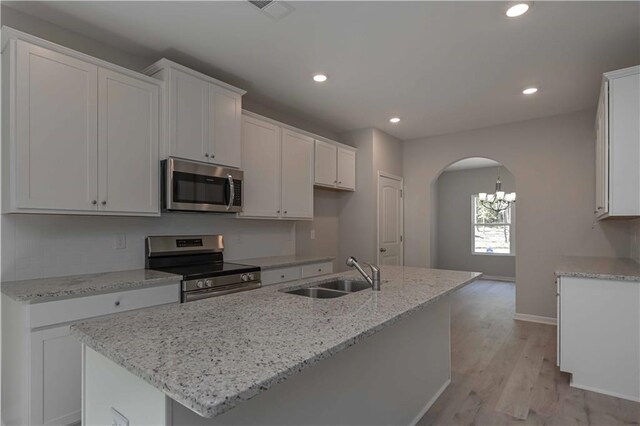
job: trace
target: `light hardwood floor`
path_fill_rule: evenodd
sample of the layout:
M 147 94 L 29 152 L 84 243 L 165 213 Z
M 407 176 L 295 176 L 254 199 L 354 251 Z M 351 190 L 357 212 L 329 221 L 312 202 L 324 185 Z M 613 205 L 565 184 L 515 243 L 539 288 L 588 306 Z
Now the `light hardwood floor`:
M 556 364 L 556 327 L 513 320 L 515 297 L 514 283 L 490 281 L 477 281 L 458 291 L 452 298 L 451 312 L 452 318 L 452 382 L 417 425 L 509 425 L 513 424 L 556 425 L 619 425 L 640 424 L 640 404 L 620 399 L 569 387 L 569 375 L 560 372 Z

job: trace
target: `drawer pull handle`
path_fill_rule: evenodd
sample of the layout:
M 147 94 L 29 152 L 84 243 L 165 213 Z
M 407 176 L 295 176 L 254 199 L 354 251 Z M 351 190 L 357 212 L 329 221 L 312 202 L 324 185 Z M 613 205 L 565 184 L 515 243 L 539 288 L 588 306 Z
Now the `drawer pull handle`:
M 322 272 L 322 268 L 320 268 L 319 267 L 318 272 Z
M 118 300 L 116 301 L 115 302 L 115 306 L 120 306 L 120 301 Z
M 281 278 L 285 278 L 285 275 L 281 275 Z

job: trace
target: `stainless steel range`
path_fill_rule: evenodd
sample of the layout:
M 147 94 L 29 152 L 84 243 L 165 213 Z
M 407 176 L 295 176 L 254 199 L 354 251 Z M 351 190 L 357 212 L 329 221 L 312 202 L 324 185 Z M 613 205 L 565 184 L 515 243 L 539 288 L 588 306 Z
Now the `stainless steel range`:
M 223 262 L 224 240 L 222 235 L 202 235 L 200 236 L 151 236 L 146 238 L 145 251 L 145 262 L 146 268 L 182 275 L 181 298 L 181 303 L 253 289 L 261 287 L 260 267 Z

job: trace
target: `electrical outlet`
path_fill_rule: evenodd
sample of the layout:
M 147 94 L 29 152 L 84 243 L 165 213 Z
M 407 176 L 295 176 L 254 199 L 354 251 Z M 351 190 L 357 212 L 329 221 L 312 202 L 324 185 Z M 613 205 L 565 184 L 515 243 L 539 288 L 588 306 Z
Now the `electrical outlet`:
M 112 407 L 110 408 L 111 416 L 111 426 L 129 426 L 129 420 L 122 414 Z
M 122 233 L 114 235 L 114 245 L 115 249 L 126 249 L 126 234 Z
M 316 234 L 315 229 L 311 229 L 310 234 L 310 238 L 311 240 L 315 240 L 316 238 Z

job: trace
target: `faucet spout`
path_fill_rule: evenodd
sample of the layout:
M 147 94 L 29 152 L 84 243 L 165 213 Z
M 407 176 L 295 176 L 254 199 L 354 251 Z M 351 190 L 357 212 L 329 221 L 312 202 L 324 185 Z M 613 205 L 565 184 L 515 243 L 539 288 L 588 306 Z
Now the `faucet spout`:
M 381 280 L 380 279 L 380 268 L 376 265 L 371 264 L 365 262 L 366 265 L 370 267 L 371 271 L 371 277 L 365 272 L 354 257 L 349 257 L 346 262 L 347 266 L 355 268 L 365 279 L 371 286 L 373 291 L 380 291 Z

